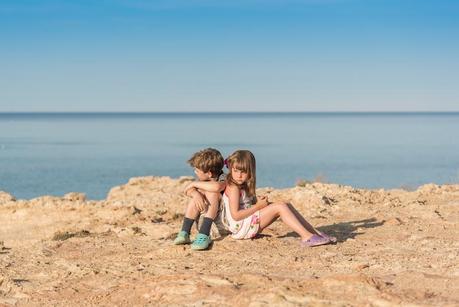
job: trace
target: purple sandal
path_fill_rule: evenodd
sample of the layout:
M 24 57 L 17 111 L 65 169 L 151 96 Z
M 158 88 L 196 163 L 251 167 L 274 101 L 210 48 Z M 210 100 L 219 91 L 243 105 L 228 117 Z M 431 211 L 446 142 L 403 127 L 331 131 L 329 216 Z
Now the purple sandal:
M 315 234 L 309 239 L 301 242 L 301 245 L 305 247 L 311 247 L 328 244 L 332 242 L 327 238 Z
M 326 234 L 319 231 L 317 231 L 320 236 L 329 240 L 330 242 L 335 243 L 337 242 L 337 238 L 332 236 L 330 236 Z

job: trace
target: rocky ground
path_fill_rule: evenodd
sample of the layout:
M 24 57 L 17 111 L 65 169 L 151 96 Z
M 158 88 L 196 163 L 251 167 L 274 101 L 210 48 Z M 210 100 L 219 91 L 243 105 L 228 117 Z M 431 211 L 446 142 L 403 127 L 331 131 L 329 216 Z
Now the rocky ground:
M 211 250 L 193 253 L 188 246 L 173 246 L 172 241 L 180 227 L 187 198 L 180 192 L 191 178 L 144 177 L 131 179 L 128 184 L 113 188 L 104 201 L 86 200 L 83 194 L 71 193 L 61 197 L 45 196 L 29 200 L 17 200 L 5 192 L 0 192 L 0 305 L 33 306 L 37 305 L 68 306 L 116 305 L 121 306 L 165 305 L 231 305 L 394 306 L 459 306 L 459 185 L 425 185 L 415 191 L 393 190 L 365 190 L 339 185 L 314 183 L 283 190 L 267 188 L 258 189 L 257 194 L 267 194 L 270 200 L 290 201 L 314 226 L 338 238 L 338 244 L 302 249 L 296 235 L 278 221 L 262 235 L 252 240 L 237 241 L 214 232 L 215 240 Z

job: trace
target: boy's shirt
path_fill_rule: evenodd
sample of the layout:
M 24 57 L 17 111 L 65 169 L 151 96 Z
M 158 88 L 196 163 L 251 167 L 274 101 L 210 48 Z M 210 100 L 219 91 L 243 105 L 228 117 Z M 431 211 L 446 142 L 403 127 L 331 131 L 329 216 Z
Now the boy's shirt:
M 226 181 L 227 174 L 226 174 L 222 171 L 218 177 L 217 178 L 217 182 L 222 182 Z
M 217 182 L 225 182 L 227 177 L 227 174 L 226 174 L 222 171 L 218 177 L 217 178 Z M 220 190 L 220 194 L 223 195 L 225 190 L 224 188 L 221 192 Z

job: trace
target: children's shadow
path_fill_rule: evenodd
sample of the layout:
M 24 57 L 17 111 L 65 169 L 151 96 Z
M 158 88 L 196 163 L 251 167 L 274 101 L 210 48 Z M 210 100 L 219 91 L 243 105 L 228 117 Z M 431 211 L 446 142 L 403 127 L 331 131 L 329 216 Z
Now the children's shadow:
M 256 240 L 265 238 L 269 238 L 273 236 L 269 234 L 267 234 L 257 233 L 256 236 L 255 236 L 250 240 Z
M 336 237 L 338 242 L 344 242 L 349 239 L 353 239 L 357 236 L 366 233 L 362 230 L 381 226 L 386 222 L 383 220 L 379 221 L 375 218 L 367 218 L 369 219 L 358 220 L 346 222 L 337 223 L 330 225 L 323 226 L 317 227 L 317 231 L 318 230 L 332 236 Z M 291 232 L 281 237 L 299 237 L 295 232 Z
M 346 222 L 336 223 L 331 225 L 321 226 L 317 228 L 320 231 L 336 237 L 338 240 L 338 242 L 343 242 L 349 239 L 353 239 L 357 236 L 365 233 L 364 229 L 374 228 L 382 226 L 386 222 L 383 220 L 379 221 L 375 218 L 367 218 L 369 219 L 358 220 Z

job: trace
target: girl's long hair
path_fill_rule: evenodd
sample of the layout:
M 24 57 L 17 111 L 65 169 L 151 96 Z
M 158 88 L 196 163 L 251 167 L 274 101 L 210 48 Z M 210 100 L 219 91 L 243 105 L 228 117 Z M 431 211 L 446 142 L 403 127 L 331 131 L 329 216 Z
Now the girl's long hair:
M 225 161 L 229 171 L 227 178 L 227 182 L 230 184 L 234 184 L 245 190 L 249 197 L 255 196 L 256 182 L 256 161 L 254 155 L 250 151 L 246 150 L 237 150 L 226 159 Z M 246 182 L 242 185 L 238 185 L 232 178 L 232 168 L 234 165 L 237 169 L 247 173 L 248 177 Z

